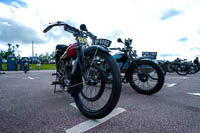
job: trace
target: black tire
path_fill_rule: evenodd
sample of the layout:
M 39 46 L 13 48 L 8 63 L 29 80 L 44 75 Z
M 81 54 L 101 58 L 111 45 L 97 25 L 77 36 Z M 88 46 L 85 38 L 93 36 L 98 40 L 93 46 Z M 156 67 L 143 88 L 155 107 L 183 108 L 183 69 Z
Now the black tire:
M 170 73 L 174 72 L 172 68 L 172 64 L 168 64 L 166 65 L 167 71 L 168 72 Z
M 164 81 L 164 75 L 161 68 L 155 62 L 148 60 L 140 60 L 136 62 L 135 62 L 138 68 L 136 68 L 133 64 L 131 67 L 128 72 L 131 78 L 130 82 L 129 82 L 131 86 L 136 92 L 147 95 L 151 95 L 157 92 L 163 87 Z M 150 81 L 152 81 L 153 85 L 154 86 L 150 86 Z M 157 74 L 155 75 L 150 75 L 152 74 Z M 142 84 L 142 86 L 139 85 Z
M 163 72 L 164 76 L 166 75 L 167 69 L 165 67 L 164 63 L 160 63 L 159 65 Z
M 198 72 L 198 67 L 194 65 L 190 65 L 189 67 L 188 74 L 194 74 Z
M 162 66 L 161 68 L 163 72 L 164 76 L 166 76 L 167 71 L 165 67 L 166 66 Z
M 176 73 L 181 76 L 184 76 L 188 74 L 189 73 L 185 70 L 185 66 L 181 67 L 180 64 L 178 67 L 177 65 Z M 184 68 L 183 69 L 183 67 L 184 67 Z
M 197 74 L 200 70 L 200 65 L 196 66 L 196 72 Z
M 25 66 L 24 69 L 24 73 L 27 73 L 27 66 Z
M 93 64 L 91 62 L 85 64 L 89 64 L 91 68 L 96 70 L 96 75 L 100 75 L 101 76 L 96 76 L 99 81 L 100 85 L 100 88 L 98 84 L 92 85 L 90 85 L 83 83 L 83 85 L 79 85 L 79 89 L 77 89 L 82 91 L 76 91 L 74 94 L 74 99 L 77 106 L 83 115 L 91 119 L 97 119 L 102 118 L 109 114 L 115 107 L 117 104 L 120 97 L 121 89 L 121 77 L 118 65 L 114 59 L 109 53 L 105 53 L 100 51 L 97 52 L 93 51 L 95 50 L 90 50 L 85 53 L 85 58 L 89 60 L 94 60 L 94 59 L 93 55 L 96 53 L 96 57 L 97 56 L 105 61 L 109 67 L 113 78 L 112 82 L 108 84 L 105 82 L 106 78 L 104 75 L 106 73 L 102 64 L 98 64 L 98 66 L 99 67 L 94 67 L 92 66 L 97 66 L 97 64 L 95 65 L 94 61 Z M 97 89 L 100 89 L 96 95 L 95 93 L 96 96 L 92 98 L 87 98 L 85 94 L 82 93 L 87 93 L 88 89 L 90 94 L 91 93 Z M 102 106 L 100 102 L 102 98 L 104 103 L 105 102 L 106 103 Z M 90 106 L 94 106 L 94 108 L 92 107 Z M 79 81 L 81 80 L 80 78 Z M 92 105 L 87 105 L 90 104 Z

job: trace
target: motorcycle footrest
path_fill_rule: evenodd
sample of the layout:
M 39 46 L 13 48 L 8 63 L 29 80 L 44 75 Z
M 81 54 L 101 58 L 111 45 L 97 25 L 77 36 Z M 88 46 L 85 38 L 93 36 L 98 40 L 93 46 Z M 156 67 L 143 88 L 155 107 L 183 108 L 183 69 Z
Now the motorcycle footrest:
M 52 73 L 52 76 L 57 75 L 59 74 L 56 73 Z
M 54 83 L 53 81 L 51 85 L 61 84 L 60 83 L 59 81 L 54 81 Z

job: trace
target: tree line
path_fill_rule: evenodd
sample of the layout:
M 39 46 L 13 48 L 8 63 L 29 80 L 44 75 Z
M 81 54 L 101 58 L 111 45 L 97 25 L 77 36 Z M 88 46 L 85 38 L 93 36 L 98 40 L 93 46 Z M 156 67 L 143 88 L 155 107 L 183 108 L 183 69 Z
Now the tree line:
M 10 43 L 9 45 L 8 43 L 8 50 L 7 51 L 3 50 L 0 50 L 0 55 L 3 59 L 7 59 L 8 56 L 13 55 L 15 54 L 16 50 L 14 46 L 12 48 Z M 52 53 L 47 52 L 44 54 L 39 54 L 38 56 L 37 52 L 34 56 L 34 57 L 38 57 L 40 60 L 40 61 L 44 59 L 50 60 L 54 60 L 55 52 L 55 51 L 50 52 Z M 19 54 L 16 56 L 19 60 L 21 58 L 20 54 Z M 18 48 L 18 47 L 16 44 L 17 48 Z

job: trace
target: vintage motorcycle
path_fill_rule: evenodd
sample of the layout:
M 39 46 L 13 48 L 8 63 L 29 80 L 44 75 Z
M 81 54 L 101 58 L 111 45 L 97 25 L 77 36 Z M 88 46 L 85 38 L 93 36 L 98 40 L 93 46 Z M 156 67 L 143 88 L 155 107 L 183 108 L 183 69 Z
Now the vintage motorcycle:
M 135 52 L 133 51 L 131 46 L 132 42 L 132 39 L 129 38 L 124 40 L 126 41 L 124 42 L 119 38 L 117 41 L 124 44 L 124 48 L 109 48 L 112 50 L 118 50 L 122 53 L 118 53 L 114 55 L 114 57 L 116 60 L 120 68 L 121 73 L 125 73 L 122 76 L 122 81 L 125 83 L 129 83 L 133 89 L 139 93 L 149 95 L 153 94 L 159 91 L 162 87 L 164 83 L 164 75 L 161 68 L 160 69 L 159 65 L 152 60 L 153 58 L 149 56 L 150 57 L 142 57 L 138 58 L 135 56 L 137 56 Z
M 104 117 L 110 113 L 114 109 L 117 104 L 120 97 L 121 89 L 121 78 L 119 68 L 116 62 L 113 57 L 109 53 L 110 51 L 106 48 L 101 45 L 109 46 L 111 43 L 111 41 L 106 39 L 99 39 L 87 30 L 85 23 L 80 25 L 80 30 L 73 27 L 63 22 L 59 21 L 51 24 L 43 31 L 45 33 L 55 26 L 64 26 L 64 30 L 70 33 L 75 37 L 76 43 L 69 45 L 70 46 L 64 45 L 56 45 L 56 53 L 55 57 L 56 63 L 56 80 L 51 84 L 62 86 L 60 87 L 72 95 L 74 99 L 77 106 L 83 115 L 89 118 L 94 119 L 98 119 Z M 106 83 L 104 67 L 110 68 L 110 73 L 113 78 L 111 84 Z M 92 41 L 90 46 L 87 40 L 88 36 Z M 56 87 L 55 90 L 56 93 Z
M 194 74 L 198 72 L 198 68 L 197 65 L 191 62 L 189 62 L 185 60 L 180 60 L 179 64 L 177 66 L 176 73 L 181 76 L 184 76 L 188 74 Z

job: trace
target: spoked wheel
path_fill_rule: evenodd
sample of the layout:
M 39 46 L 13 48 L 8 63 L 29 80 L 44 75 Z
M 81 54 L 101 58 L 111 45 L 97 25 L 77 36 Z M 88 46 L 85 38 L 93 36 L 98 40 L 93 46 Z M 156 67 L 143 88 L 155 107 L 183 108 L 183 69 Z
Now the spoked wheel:
M 194 65 L 192 65 L 188 66 L 189 71 L 188 69 L 188 74 L 194 74 L 198 72 L 198 67 Z
M 89 80 L 90 81 L 86 81 L 82 80 L 83 84 L 79 86 L 78 85 L 80 91 L 76 91 L 74 95 L 74 99 L 77 106 L 82 113 L 87 117 L 93 119 L 97 119 L 102 118 L 109 114 L 115 107 L 119 99 L 121 90 L 121 81 L 120 72 L 118 67 L 115 61 L 111 55 L 107 53 L 104 53 L 100 51 L 90 50 L 88 50 L 85 54 L 85 64 L 86 64 L 85 68 L 86 74 Z M 106 80 L 106 70 L 109 69 L 112 76 L 112 79 L 111 83 L 107 83 Z M 106 69 L 104 68 L 107 67 Z
M 178 66 L 176 70 L 176 73 L 179 75 L 183 76 L 187 75 L 186 66 Z
M 164 75 L 165 77 L 166 75 L 167 69 L 166 69 L 164 65 L 160 66 Z
M 157 64 L 152 61 L 146 60 L 140 60 L 134 63 L 136 63 L 136 66 L 132 66 L 129 70 L 128 72 L 131 79 L 130 82 L 131 87 L 136 91 L 139 93 L 149 95 L 153 94 L 159 91 L 162 87 L 164 83 L 164 77 L 163 73 L 161 69 Z
M 81 93 L 84 99 L 85 99 L 91 102 L 94 102 L 101 98 L 101 96 L 102 96 L 105 89 L 105 81 L 106 81 L 104 72 L 101 69 L 94 65 L 91 66 L 87 68 L 86 67 L 86 72 L 88 75 L 89 81 L 85 82 L 87 81 L 84 82 L 85 89 L 82 90 Z

